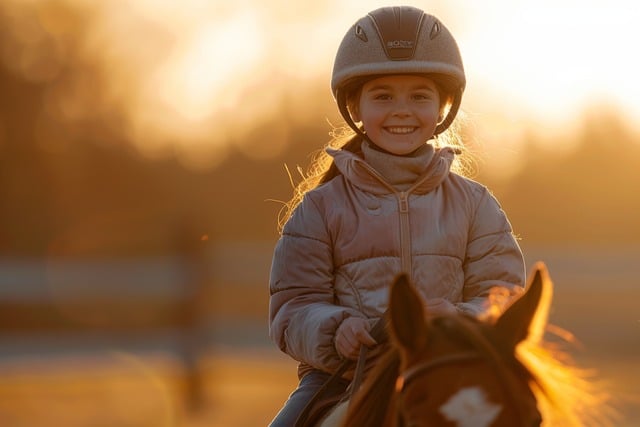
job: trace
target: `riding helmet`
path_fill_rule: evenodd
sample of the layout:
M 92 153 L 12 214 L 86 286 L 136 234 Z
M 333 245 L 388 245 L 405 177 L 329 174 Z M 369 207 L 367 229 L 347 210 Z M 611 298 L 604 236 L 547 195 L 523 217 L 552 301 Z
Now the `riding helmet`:
M 457 114 L 466 82 L 462 60 L 457 43 L 447 28 L 435 17 L 417 8 L 408 6 L 396 6 L 376 9 L 361 18 L 348 30 L 339 46 L 334 63 L 331 81 L 332 91 L 341 113 L 348 125 L 358 133 L 362 133 L 353 120 L 347 107 L 347 97 L 369 79 L 391 74 L 410 74 L 429 75 L 451 98 L 451 104 L 446 116 L 437 126 L 434 135 L 441 133 L 449 127 Z

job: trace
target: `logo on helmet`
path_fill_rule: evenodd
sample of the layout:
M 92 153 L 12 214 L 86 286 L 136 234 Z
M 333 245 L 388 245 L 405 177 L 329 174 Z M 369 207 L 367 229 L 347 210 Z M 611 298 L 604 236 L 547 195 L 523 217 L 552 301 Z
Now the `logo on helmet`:
M 386 45 L 388 49 L 413 49 L 414 43 L 414 41 L 410 40 L 393 40 L 387 42 Z

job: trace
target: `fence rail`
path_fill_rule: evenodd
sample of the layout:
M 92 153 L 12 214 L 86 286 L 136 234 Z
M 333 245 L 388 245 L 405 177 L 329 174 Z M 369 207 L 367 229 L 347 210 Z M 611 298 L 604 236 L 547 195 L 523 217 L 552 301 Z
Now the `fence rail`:
M 193 254 L 132 259 L 81 260 L 55 259 L 0 259 L 0 337 L 15 340 L 17 336 L 22 341 L 49 341 L 58 334 L 64 333 L 65 342 L 74 339 L 78 341 L 97 340 L 111 347 L 137 340 L 142 342 L 159 333 L 171 335 L 172 349 L 184 368 L 186 404 L 193 409 L 198 408 L 202 399 L 203 384 L 198 362 L 199 355 L 206 345 L 204 341 L 202 303 L 203 287 L 207 280 L 207 270 L 203 257 Z

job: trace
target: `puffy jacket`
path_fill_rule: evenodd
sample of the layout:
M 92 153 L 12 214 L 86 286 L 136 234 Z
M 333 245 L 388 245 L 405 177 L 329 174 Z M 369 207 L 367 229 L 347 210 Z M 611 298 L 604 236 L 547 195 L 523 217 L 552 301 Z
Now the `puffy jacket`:
M 512 233 L 511 226 L 496 200 L 485 186 L 449 171 L 455 153 L 450 148 L 438 149 L 426 144 L 420 155 L 421 169 L 411 180 L 385 177 L 370 165 L 369 158 L 378 158 L 377 163 L 412 161 L 403 157 L 375 154 L 368 148 L 367 163 L 362 155 L 343 150 L 328 150 L 341 174 L 330 181 L 308 192 L 289 218 L 275 247 L 270 278 L 270 336 L 281 350 L 300 362 L 299 375 L 303 375 L 310 366 L 332 373 L 340 364 L 341 360 L 334 347 L 335 331 L 343 320 L 351 315 L 377 320 L 387 307 L 389 285 L 400 272 L 408 272 L 423 298 L 444 297 L 456 305 L 459 310 L 473 314 L 481 312 L 491 288 L 497 286 L 511 288 L 524 286 L 525 268 L 522 253 Z

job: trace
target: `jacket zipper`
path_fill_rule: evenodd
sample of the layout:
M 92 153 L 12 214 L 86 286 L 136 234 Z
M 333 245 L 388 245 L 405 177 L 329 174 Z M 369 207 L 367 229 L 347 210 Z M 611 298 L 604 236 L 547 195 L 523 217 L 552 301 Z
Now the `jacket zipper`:
M 398 192 L 394 187 L 387 183 L 385 179 L 375 170 L 367 164 L 363 162 L 363 164 L 376 179 L 395 194 L 398 201 L 400 225 L 400 240 L 401 262 L 401 272 L 407 274 L 411 280 L 413 280 L 412 269 L 411 243 L 409 214 L 409 194 L 423 181 L 416 182 L 411 188 L 406 191 L 402 191 Z
M 409 192 L 405 191 L 402 191 L 397 194 L 399 206 L 400 226 L 401 263 L 402 272 L 406 273 L 412 280 L 412 267 L 411 242 L 409 216 Z

